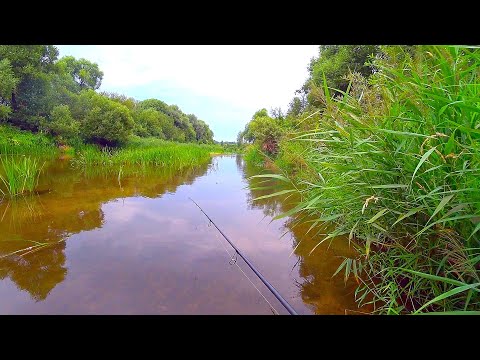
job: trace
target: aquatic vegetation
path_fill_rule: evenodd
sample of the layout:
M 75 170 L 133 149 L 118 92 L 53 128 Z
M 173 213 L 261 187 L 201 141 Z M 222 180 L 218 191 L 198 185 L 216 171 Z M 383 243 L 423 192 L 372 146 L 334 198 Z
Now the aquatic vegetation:
M 179 169 L 187 166 L 191 166 L 208 161 L 210 158 L 210 153 L 219 152 L 220 148 L 213 145 L 183 144 L 164 141 L 161 146 L 148 147 L 120 148 L 122 149 L 104 148 L 100 149 L 94 146 L 86 146 L 79 150 L 77 156 L 73 162 L 75 166 L 80 166 L 84 167 L 101 165 L 102 166 L 137 165 L 142 166 L 152 165 L 156 166 L 171 167 Z
M 0 178 L 5 188 L 3 191 L 0 187 L 0 193 L 13 197 L 27 193 L 30 193 L 34 190 L 38 183 L 38 179 L 43 166 L 43 164 L 41 165 L 38 159 L 22 156 L 18 158 L 13 156 L 11 157 L 0 158 L 0 162 L 4 175 L 0 174 Z
M 288 173 L 282 179 L 295 185 L 302 199 L 290 213 L 304 213 L 314 217 L 313 225 L 326 228 L 327 236 L 319 237 L 318 243 L 333 241 L 336 236 L 347 235 L 357 249 L 358 255 L 344 260 L 337 272 L 356 279 L 359 285 L 355 294 L 359 302 L 375 304 L 375 312 L 385 314 L 424 313 L 432 312 L 449 313 L 480 311 L 480 139 L 479 135 L 480 105 L 480 59 L 477 48 L 432 46 L 417 48 L 413 51 L 399 47 L 383 48 L 384 55 L 375 62 L 377 71 L 368 84 L 360 74 L 352 74 L 347 91 L 337 90 L 342 96 L 332 97 L 325 77 L 321 94 L 325 106 L 312 117 L 316 125 L 305 131 L 291 131 L 294 142 L 306 143 L 308 149 L 301 155 L 309 170 L 295 175 Z
M 263 166 L 264 164 L 265 156 L 260 150 L 258 146 L 254 145 L 250 145 L 245 149 L 244 153 L 244 157 L 247 162 L 256 166 Z

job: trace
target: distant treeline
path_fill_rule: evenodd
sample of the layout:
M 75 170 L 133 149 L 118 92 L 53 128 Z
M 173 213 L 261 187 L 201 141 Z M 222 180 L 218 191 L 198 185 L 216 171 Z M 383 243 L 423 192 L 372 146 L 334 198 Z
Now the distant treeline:
M 0 45 L 0 121 L 7 122 L 17 127 L 35 132 L 40 131 L 52 134 L 59 143 L 84 142 L 112 146 L 117 146 L 126 142 L 129 136 L 133 134 L 142 137 L 153 137 L 180 142 L 213 143 L 213 133 L 207 124 L 192 114 L 184 114 L 177 105 L 169 105 L 158 99 L 139 101 L 121 94 L 104 92 L 98 93 L 104 73 L 100 70 L 97 64 L 84 59 L 77 59 L 72 56 L 66 56 L 58 59 L 59 51 L 54 45 Z

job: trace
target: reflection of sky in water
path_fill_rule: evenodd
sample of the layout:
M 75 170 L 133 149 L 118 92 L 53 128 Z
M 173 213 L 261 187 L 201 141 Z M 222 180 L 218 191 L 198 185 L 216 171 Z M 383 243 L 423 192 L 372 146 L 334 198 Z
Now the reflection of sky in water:
M 300 295 L 299 284 L 326 270 L 310 259 L 310 271 L 295 265 L 299 258 L 295 255 L 289 256 L 293 248 L 291 234 L 282 237 L 284 220 L 270 223 L 271 218 L 266 218 L 261 207 L 253 208 L 248 202 L 245 176 L 235 157 L 218 157 L 209 171 L 198 177 L 191 183 L 172 188 L 155 198 L 130 195 L 121 199 L 109 200 L 102 204 L 103 224 L 90 230 L 75 233 L 68 239 L 65 250 L 67 274 L 64 280 L 54 286 L 44 301 L 34 302 L 25 291 L 18 291 L 8 277 L 0 282 L 0 313 L 90 313 L 193 314 L 197 313 L 240 314 L 272 314 L 265 302 L 235 266 L 230 266 L 227 254 L 219 241 L 223 241 L 229 252 L 234 253 L 214 227 L 208 227 L 208 220 L 188 198 L 193 198 L 255 265 L 260 271 L 300 313 L 323 312 L 314 306 L 307 305 Z M 342 313 L 346 306 L 352 307 L 352 295 L 347 295 L 342 281 L 333 284 L 329 273 L 321 274 L 325 280 L 320 292 L 317 285 L 310 293 L 325 300 L 323 313 Z M 239 264 L 280 313 L 287 313 L 240 259 Z M 72 192 L 65 201 L 74 201 L 83 194 Z

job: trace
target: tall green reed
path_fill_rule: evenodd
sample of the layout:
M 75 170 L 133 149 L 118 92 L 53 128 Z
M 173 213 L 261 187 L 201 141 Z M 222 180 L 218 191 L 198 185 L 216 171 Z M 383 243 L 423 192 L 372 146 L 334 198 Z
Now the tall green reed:
M 295 141 L 307 142 L 309 149 L 304 155 L 309 171 L 291 179 L 303 199 L 291 213 L 300 212 L 315 216 L 318 226 L 335 226 L 318 242 L 333 241 L 336 236 L 347 235 L 358 251 L 358 257 L 344 260 L 337 272 L 343 271 L 346 277 L 355 276 L 360 284 L 355 295 L 360 303 L 372 302 L 377 313 L 394 314 L 435 312 L 448 313 L 480 311 L 480 120 L 480 51 L 469 47 L 417 47 L 413 56 L 400 47 L 384 47 L 384 58 L 376 60 L 377 73 L 369 85 L 357 74 L 351 76 L 351 86 L 341 97 L 331 98 L 326 83 L 323 92 L 326 107 L 318 116 L 315 129 L 295 134 Z
M 74 163 L 77 166 L 118 166 L 123 165 L 127 166 L 131 165 L 144 166 L 152 165 L 157 166 L 180 168 L 187 166 L 194 166 L 210 159 L 210 153 L 217 151 L 219 147 L 208 145 L 186 144 L 163 142 L 161 146 L 147 147 L 141 147 L 116 149 L 106 148 L 100 149 L 94 146 L 86 146 L 79 151 Z
M 35 134 L 28 131 L 23 131 L 12 126 L 3 124 L 5 125 L 0 125 L 0 155 L 31 154 L 35 154 L 52 155 L 58 153 L 58 149 L 55 145 L 52 139 L 44 134 L 39 133 Z
M 18 158 L 13 156 L 0 159 L 0 163 L 3 170 L 3 176 L 0 172 L 0 179 L 4 185 L 4 189 L 0 189 L 3 195 L 8 195 L 12 197 L 32 192 L 38 184 L 39 176 L 43 167 L 37 159 L 23 156 Z

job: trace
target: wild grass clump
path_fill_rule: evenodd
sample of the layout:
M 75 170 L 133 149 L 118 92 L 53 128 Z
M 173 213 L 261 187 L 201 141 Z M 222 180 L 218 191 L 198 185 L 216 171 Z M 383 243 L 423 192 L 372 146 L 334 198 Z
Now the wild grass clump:
M 258 145 L 254 144 L 255 145 L 249 145 L 245 148 L 244 153 L 244 158 L 248 163 L 258 167 L 264 165 L 265 161 L 265 156 L 261 151 Z
M 394 314 L 438 312 L 445 313 L 480 311 L 480 71 L 480 54 L 478 49 L 434 46 L 417 48 L 413 55 L 400 47 L 387 47 L 374 64 L 378 70 L 368 85 L 359 74 L 352 74 L 350 87 L 340 97 L 332 98 L 326 83 L 323 89 L 325 108 L 318 116 L 316 129 L 297 134 L 295 141 L 307 143 L 309 148 L 303 157 L 310 170 L 308 178 L 291 178 L 301 195 L 302 201 L 293 212 L 303 212 L 316 217 L 316 224 L 335 227 L 319 243 L 330 241 L 340 235 L 347 235 L 358 251 L 358 256 L 344 261 L 338 271 L 356 278 L 359 284 L 356 294 L 359 303 L 373 302 L 377 313 Z
M 22 156 L 18 158 L 12 156 L 12 157 L 0 158 L 0 163 L 2 172 L 0 172 L 0 180 L 2 181 L 4 189 L 0 188 L 0 192 L 4 195 L 9 195 L 10 197 L 14 197 L 32 192 L 38 184 L 38 179 L 43 166 L 39 163 L 38 159 Z
M 3 124 L 5 125 L 0 125 L 0 155 L 15 154 L 54 154 L 58 152 L 55 142 L 49 137 L 40 133 L 34 134 L 28 131 L 23 131 L 12 126 Z
M 185 144 L 161 141 L 162 143 L 160 147 L 156 142 L 153 146 L 142 146 L 130 147 L 119 149 L 106 148 L 100 149 L 94 146 L 86 146 L 78 152 L 78 155 L 73 163 L 80 166 L 120 166 L 118 165 L 127 166 L 131 165 L 144 166 L 150 165 L 166 167 L 171 167 L 179 169 L 188 166 L 194 166 L 198 164 L 206 162 L 210 159 L 210 154 L 219 150 L 217 146 L 211 145 Z

